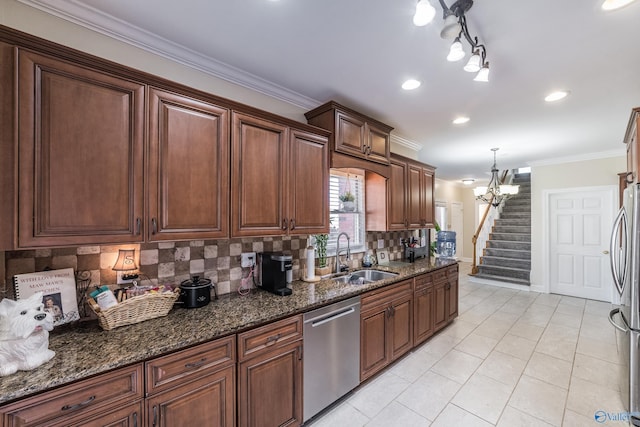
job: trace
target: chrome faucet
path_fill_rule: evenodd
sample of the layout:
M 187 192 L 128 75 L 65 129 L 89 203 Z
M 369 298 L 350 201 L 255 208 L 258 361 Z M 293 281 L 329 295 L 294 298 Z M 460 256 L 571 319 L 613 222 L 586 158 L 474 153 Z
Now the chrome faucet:
M 347 233 L 346 232 L 342 232 L 337 236 L 336 245 L 336 273 L 340 273 L 341 271 L 340 254 L 340 239 L 343 235 L 346 237 L 347 241 L 347 247 L 345 261 L 350 259 L 350 239 Z

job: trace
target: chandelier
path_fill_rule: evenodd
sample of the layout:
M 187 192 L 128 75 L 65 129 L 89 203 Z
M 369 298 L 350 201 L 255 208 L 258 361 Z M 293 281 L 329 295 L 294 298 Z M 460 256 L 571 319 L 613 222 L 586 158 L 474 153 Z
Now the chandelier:
M 473 37 L 469 34 L 465 13 L 473 6 L 473 0 L 457 0 L 449 8 L 444 2 L 444 0 L 438 0 L 443 10 L 444 25 L 440 33 L 441 38 L 454 40 L 450 48 L 447 60 L 453 62 L 462 60 L 466 54 L 463 48 L 462 40 L 466 40 L 470 46 L 471 56 L 464 67 L 464 71 L 477 73 L 473 80 L 483 82 L 488 82 L 489 74 L 489 63 L 486 59 L 486 47 L 478 42 L 478 37 Z M 436 14 L 436 10 L 431 3 L 431 0 L 419 0 L 416 7 L 416 12 L 413 19 L 414 25 L 419 26 L 424 26 L 433 20 Z
M 487 187 L 479 186 L 474 189 L 474 194 L 477 200 L 481 200 L 492 205 L 497 208 L 503 201 L 512 196 L 518 194 L 519 186 L 517 185 L 508 185 L 500 184 L 500 180 L 498 174 L 499 171 L 496 165 L 496 153 L 500 148 L 492 148 L 491 150 L 494 154 L 494 162 L 491 171 L 491 179 Z

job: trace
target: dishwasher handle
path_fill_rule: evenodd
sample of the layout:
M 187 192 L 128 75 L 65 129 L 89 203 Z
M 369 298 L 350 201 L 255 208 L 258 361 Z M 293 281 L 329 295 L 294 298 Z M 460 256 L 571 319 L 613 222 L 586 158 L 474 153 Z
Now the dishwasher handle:
M 311 326 L 313 327 L 317 327 L 337 319 L 344 316 L 351 314 L 355 312 L 355 308 L 353 306 L 342 310 L 333 312 L 326 315 L 320 318 L 310 320 Z

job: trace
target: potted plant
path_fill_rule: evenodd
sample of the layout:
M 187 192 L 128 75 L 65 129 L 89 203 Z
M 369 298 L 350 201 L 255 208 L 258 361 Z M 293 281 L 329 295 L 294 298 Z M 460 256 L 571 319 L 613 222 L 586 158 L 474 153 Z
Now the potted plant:
M 316 276 L 322 276 L 330 273 L 330 269 L 327 263 L 327 246 L 329 235 L 327 234 L 319 234 L 313 236 L 315 241 L 315 245 L 318 256 L 318 261 L 316 269 Z
M 342 203 L 344 211 L 351 212 L 355 210 L 355 197 L 350 191 L 346 191 L 346 192 L 340 195 L 339 199 Z
M 434 223 L 436 234 L 434 241 L 430 242 L 430 256 L 435 257 L 437 253 L 437 233 L 442 230 L 436 220 Z

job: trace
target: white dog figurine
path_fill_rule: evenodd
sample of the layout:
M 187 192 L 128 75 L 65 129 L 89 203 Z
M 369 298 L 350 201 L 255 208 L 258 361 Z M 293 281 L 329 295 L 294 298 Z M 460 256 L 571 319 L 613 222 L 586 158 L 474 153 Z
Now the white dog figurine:
M 55 352 L 48 349 L 49 331 L 53 330 L 53 319 L 50 313 L 45 312 L 42 300 L 42 292 L 38 292 L 29 298 L 15 301 L 5 298 L 0 303 L 0 377 L 10 375 L 20 370 L 31 370 L 49 361 L 55 356 Z

